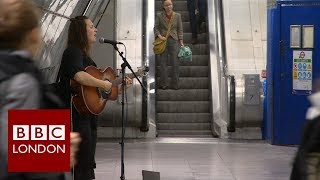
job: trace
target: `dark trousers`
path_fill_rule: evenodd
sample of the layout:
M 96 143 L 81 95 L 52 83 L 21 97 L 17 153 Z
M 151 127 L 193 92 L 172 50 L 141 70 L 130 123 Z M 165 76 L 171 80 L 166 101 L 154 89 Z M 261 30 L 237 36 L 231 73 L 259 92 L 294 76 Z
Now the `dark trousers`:
M 169 86 L 168 75 L 168 70 L 169 64 L 173 63 L 172 64 L 171 75 L 171 86 L 175 88 L 178 88 L 179 78 L 179 60 L 177 56 L 178 54 L 179 46 L 177 40 L 172 39 L 174 38 L 169 37 L 167 41 L 166 47 L 165 51 L 162 54 L 158 55 L 157 54 L 157 59 L 160 65 L 160 80 L 159 84 L 161 87 L 165 86 Z
M 192 38 L 197 38 L 198 33 L 198 29 L 202 23 L 206 21 L 207 11 L 207 0 L 198 0 L 199 15 L 197 16 L 195 13 L 195 0 L 188 0 L 187 3 L 189 13 L 189 17 L 192 34 Z
M 93 115 L 85 115 L 79 114 L 74 108 L 72 114 L 73 131 L 78 132 L 80 132 L 79 133 L 81 137 L 81 141 L 78 153 L 77 154 L 77 163 L 74 168 L 74 174 L 75 180 L 90 180 L 94 178 L 95 158 L 95 153 L 97 138 L 97 117 Z

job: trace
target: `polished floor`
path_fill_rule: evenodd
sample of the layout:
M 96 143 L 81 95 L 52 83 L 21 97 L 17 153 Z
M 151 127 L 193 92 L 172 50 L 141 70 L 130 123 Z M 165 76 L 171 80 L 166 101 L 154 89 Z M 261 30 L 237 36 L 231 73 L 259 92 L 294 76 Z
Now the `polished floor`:
M 292 159 L 296 151 L 295 147 L 274 146 L 261 141 L 222 140 L 218 139 L 199 139 L 177 138 L 159 138 L 154 140 L 126 140 L 125 149 L 125 178 L 128 180 L 142 180 L 142 170 L 155 171 L 160 172 L 160 179 L 163 180 L 289 180 Z M 97 163 L 96 176 L 96 180 L 119 180 L 121 171 L 120 164 L 120 148 L 119 141 L 101 140 L 98 144 L 96 158 Z

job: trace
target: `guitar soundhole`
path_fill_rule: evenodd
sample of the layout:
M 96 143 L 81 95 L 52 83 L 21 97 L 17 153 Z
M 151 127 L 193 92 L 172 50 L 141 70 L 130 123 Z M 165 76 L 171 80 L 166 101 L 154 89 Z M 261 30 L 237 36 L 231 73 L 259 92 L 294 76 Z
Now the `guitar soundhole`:
M 99 94 L 99 98 L 103 97 L 101 98 L 105 99 L 108 99 L 110 94 L 110 93 L 105 92 L 103 89 L 99 88 L 97 88 L 98 94 Z

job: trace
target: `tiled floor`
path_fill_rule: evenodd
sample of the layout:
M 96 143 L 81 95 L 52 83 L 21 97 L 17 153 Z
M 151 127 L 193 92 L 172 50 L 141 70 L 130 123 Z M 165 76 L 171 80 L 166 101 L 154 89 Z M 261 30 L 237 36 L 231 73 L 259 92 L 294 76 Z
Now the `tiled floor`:
M 160 138 L 159 138 L 154 140 L 127 140 L 125 146 L 125 176 L 127 180 L 142 180 L 142 170 L 156 171 L 160 173 L 160 180 L 288 180 L 291 168 L 291 162 L 296 150 L 294 147 L 273 146 L 261 141 L 241 141 L 231 140 L 209 139 Z M 121 171 L 120 164 L 120 146 L 117 141 L 100 141 L 97 146 L 96 162 L 97 160 L 96 180 L 119 180 Z

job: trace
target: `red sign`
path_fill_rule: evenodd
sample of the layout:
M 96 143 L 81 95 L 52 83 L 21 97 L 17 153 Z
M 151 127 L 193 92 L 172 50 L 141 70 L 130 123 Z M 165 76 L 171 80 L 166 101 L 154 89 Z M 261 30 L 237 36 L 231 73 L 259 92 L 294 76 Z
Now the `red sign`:
M 301 51 L 299 57 L 300 59 L 304 59 L 305 55 L 304 51 Z
M 266 70 L 262 70 L 261 75 L 262 78 L 266 78 L 267 77 L 266 72 Z
M 70 110 L 9 110 L 8 115 L 9 124 L 8 125 L 8 172 L 65 172 L 70 171 Z

